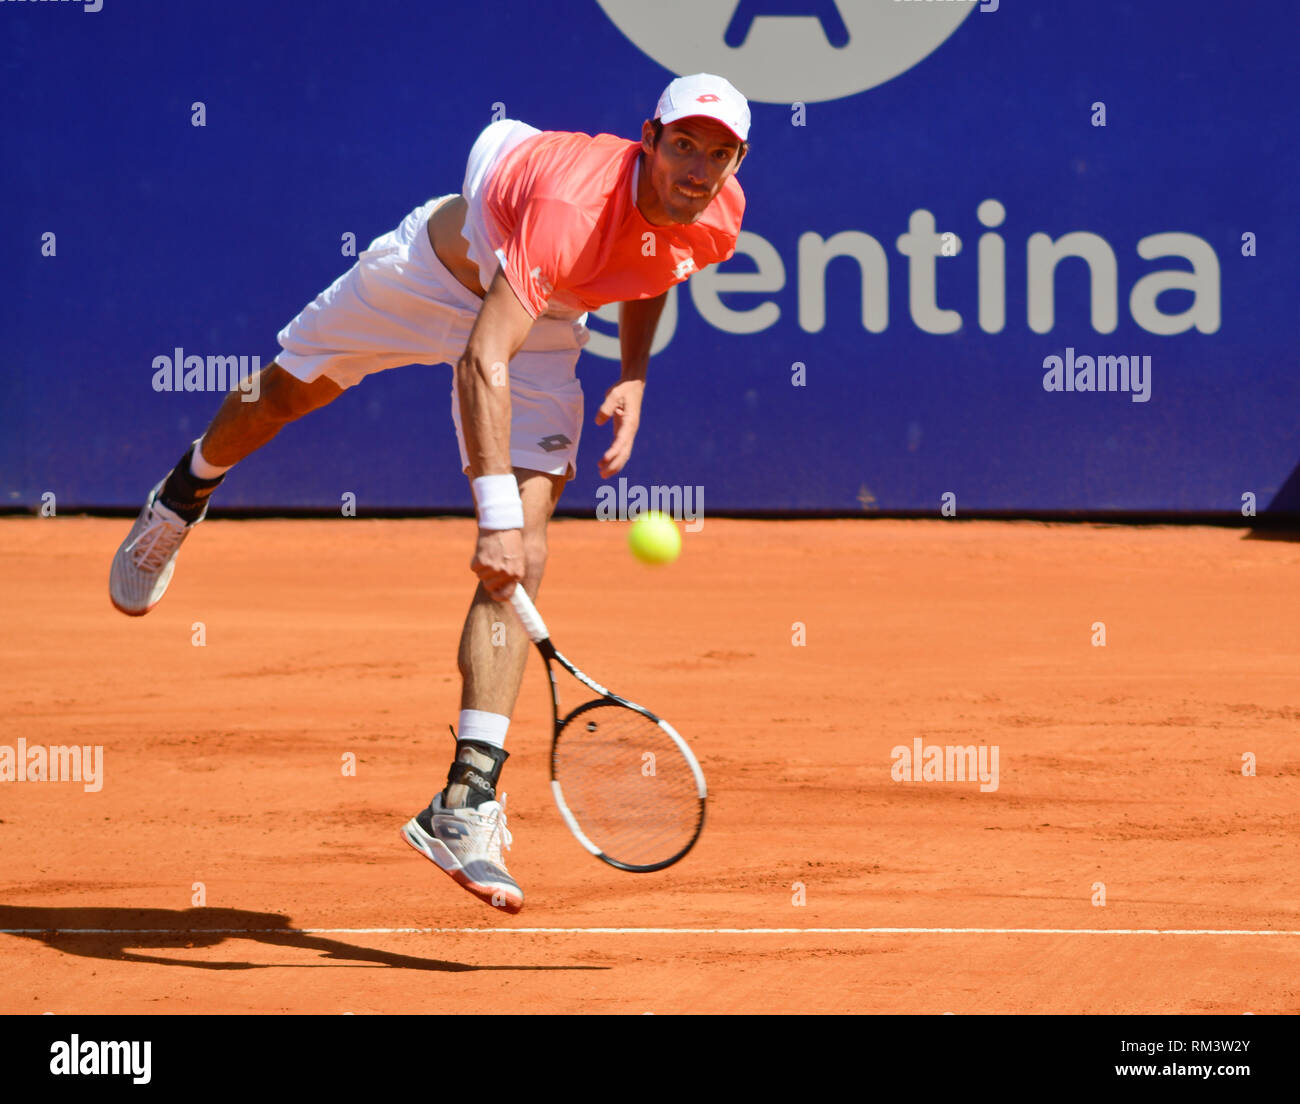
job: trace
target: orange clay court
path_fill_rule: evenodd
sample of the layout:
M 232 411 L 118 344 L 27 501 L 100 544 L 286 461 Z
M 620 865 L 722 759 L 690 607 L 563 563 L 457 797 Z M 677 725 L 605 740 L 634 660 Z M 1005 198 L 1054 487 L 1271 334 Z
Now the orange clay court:
M 107 601 L 107 566 L 129 520 L 0 518 L 5 584 L 0 640 L 6 714 L 1 744 L 104 745 L 103 790 L 73 782 L 1 784 L 0 1012 L 417 1013 L 469 992 L 480 1013 L 1276 1013 L 1300 1011 L 1300 684 L 1300 544 L 1219 528 L 890 520 L 773 522 L 709 520 L 670 568 L 647 568 L 629 556 L 622 526 L 564 519 L 552 525 L 550 565 L 538 602 L 560 648 L 597 679 L 666 716 L 697 749 L 711 788 L 703 839 L 683 862 L 661 874 L 625 875 L 589 857 L 565 829 L 548 791 L 549 703 L 539 658 L 531 654 L 503 775 L 515 845 L 507 857 L 528 898 L 522 914 L 509 918 L 474 900 L 401 842 L 398 829 L 442 784 L 459 700 L 454 651 L 471 591 L 472 520 L 207 521 L 184 549 L 173 588 L 148 618 L 124 619 Z M 982 793 L 978 782 L 894 781 L 892 748 L 924 744 L 998 746 L 998 790 Z

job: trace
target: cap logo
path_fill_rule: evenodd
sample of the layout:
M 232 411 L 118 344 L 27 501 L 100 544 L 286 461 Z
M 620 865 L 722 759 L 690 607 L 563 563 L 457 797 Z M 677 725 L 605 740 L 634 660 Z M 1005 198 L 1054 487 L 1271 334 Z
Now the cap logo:
M 706 93 L 696 97 L 696 102 L 705 103 L 715 103 L 720 102 L 720 98 L 718 95 L 711 93 Z

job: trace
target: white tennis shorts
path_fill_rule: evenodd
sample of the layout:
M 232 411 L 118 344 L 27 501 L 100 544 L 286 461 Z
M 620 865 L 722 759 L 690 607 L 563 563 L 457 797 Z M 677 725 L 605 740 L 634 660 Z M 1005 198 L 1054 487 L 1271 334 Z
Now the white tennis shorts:
M 306 383 L 323 376 L 348 389 L 370 374 L 409 364 L 454 364 L 463 353 L 482 301 L 458 282 L 437 257 L 429 241 L 426 224 L 431 211 L 454 195 L 438 197 L 411 212 L 396 229 L 374 240 L 356 263 L 277 334 L 283 351 L 274 359 L 287 373 Z M 512 466 L 573 477 L 583 417 L 583 392 L 574 370 L 581 350 L 590 337 L 582 319 L 538 318 L 509 367 L 512 405 L 511 458 Z M 469 466 L 460 417 L 458 395 L 453 373 L 450 404 L 464 471 Z

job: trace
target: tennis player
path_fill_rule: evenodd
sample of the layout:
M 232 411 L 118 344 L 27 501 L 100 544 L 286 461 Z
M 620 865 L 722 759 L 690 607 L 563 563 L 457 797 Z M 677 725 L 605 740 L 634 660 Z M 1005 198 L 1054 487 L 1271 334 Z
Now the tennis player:
M 111 601 L 124 613 L 143 616 L 164 596 L 183 540 L 206 514 L 209 497 L 232 466 L 272 439 L 283 426 L 329 403 L 371 373 L 409 364 L 454 363 L 450 405 L 464 471 L 470 480 L 479 524 L 471 567 L 479 580 L 458 645 L 462 690 L 455 756 L 443 790 L 403 828 L 404 839 L 472 893 L 509 913 L 521 909 L 524 897 L 501 857 L 511 841 L 498 788 L 507 731 L 522 678 L 529 641 L 501 604 L 518 584 L 535 598 L 546 562 L 546 528 L 566 481 L 574 477 L 584 398 L 574 367 L 588 337 L 585 312 L 618 301 L 622 372 L 598 409 L 596 425 L 612 420 L 612 441 L 598 463 L 601 478 L 611 478 L 628 463 L 638 426 L 650 348 L 668 289 L 700 269 L 732 257 L 744 209 L 744 194 L 734 175 L 747 152 L 750 112 L 746 99 L 722 77 L 699 73 L 671 81 L 637 142 L 603 134 L 541 131 L 513 119 L 490 123 L 471 148 L 461 192 L 431 199 L 363 252 L 355 265 L 278 333 L 282 352 L 262 371 L 255 403 L 232 390 L 205 432 L 154 489 L 111 564 Z M 493 622 L 506 623 L 506 644 L 493 647 Z

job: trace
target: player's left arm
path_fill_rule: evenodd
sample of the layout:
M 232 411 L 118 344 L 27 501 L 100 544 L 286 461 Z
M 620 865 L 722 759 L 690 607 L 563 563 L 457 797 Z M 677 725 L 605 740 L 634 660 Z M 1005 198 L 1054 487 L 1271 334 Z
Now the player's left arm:
M 607 392 L 595 419 L 598 426 L 613 418 L 614 435 L 611 444 L 599 462 L 600 478 L 609 478 L 621 471 L 630 458 L 639 420 L 651 347 L 667 295 L 666 291 L 657 297 L 620 303 L 619 329 L 622 370 L 620 378 Z

